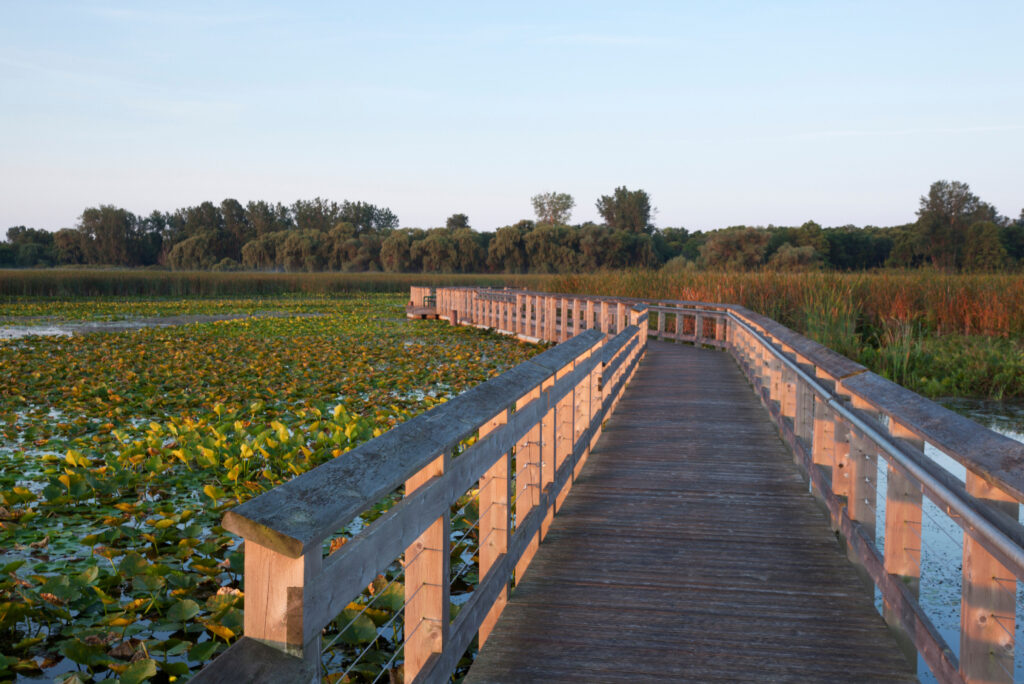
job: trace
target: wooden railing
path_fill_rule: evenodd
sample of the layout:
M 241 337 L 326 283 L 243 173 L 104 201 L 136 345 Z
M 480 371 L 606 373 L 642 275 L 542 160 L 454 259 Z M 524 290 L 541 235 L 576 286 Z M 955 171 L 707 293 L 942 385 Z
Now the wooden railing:
M 862 366 L 744 307 L 696 302 L 656 301 L 474 288 L 413 288 L 414 306 L 433 296 L 438 316 L 453 323 L 489 328 L 526 339 L 564 342 L 519 367 L 226 514 L 224 526 L 245 538 L 245 636 L 199 675 L 198 681 L 313 681 L 319 672 L 319 633 L 388 563 L 405 558 L 405 682 L 445 681 L 476 632 L 484 643 L 509 590 L 524 569 L 646 347 L 647 335 L 724 349 L 733 355 L 772 417 L 854 561 L 884 598 L 884 619 L 895 629 L 911 659 L 919 653 L 940 682 L 1013 682 L 1016 582 L 1024 578 L 1024 530 L 1017 521 L 1018 504 L 1024 500 L 1024 447 L 868 371 Z M 919 600 L 922 545 L 922 506 L 925 495 L 963 530 L 960 658 L 935 627 Z M 455 620 L 448 620 L 445 542 L 449 508 L 461 494 L 478 486 L 481 505 L 479 566 L 480 583 Z M 404 498 L 326 559 L 320 549 L 330 534 L 404 484 Z M 878 457 L 886 467 L 884 549 L 877 546 Z M 926 442 L 961 463 L 968 472 L 964 483 L 924 454 Z M 456 458 L 451 455 L 467 437 L 480 439 Z
M 504 605 L 510 586 L 523 576 L 534 553 L 645 351 L 649 316 L 644 306 L 624 305 L 615 309 L 615 335 L 605 334 L 568 317 L 558 326 L 542 315 L 533 335 L 553 341 L 572 337 L 511 370 L 456 397 L 333 460 L 227 512 L 222 525 L 244 539 L 244 636 L 195 677 L 196 682 L 320 682 L 323 631 L 388 568 L 401 567 L 404 583 L 402 645 L 391 661 L 404 669 L 404 682 L 446 682 L 476 635 L 483 645 Z M 454 619 L 450 615 L 451 508 L 469 494 L 478 505 L 477 585 Z M 324 545 L 362 513 L 390 500 L 396 503 L 332 553 Z M 479 307 L 465 314 L 485 316 L 497 326 L 498 298 L 481 297 Z M 418 307 L 430 293 L 424 289 L 411 293 Z
M 687 301 L 662 301 L 448 287 L 436 290 L 439 316 L 465 323 L 509 331 L 522 336 L 555 339 L 566 320 L 570 332 L 577 324 L 615 330 L 617 310 L 639 304 L 648 304 L 652 337 L 727 349 L 736 359 L 779 428 L 809 486 L 828 511 L 834 529 L 844 538 L 851 558 L 883 596 L 884 616 L 914 663 L 918 653 L 940 682 L 1013 682 L 1017 581 L 1024 580 L 1024 530 L 1018 521 L 1019 504 L 1024 501 L 1024 446 L 872 373 L 860 365 L 766 317 L 739 306 Z M 919 602 L 923 529 L 922 508 L 925 495 L 964 531 L 962 544 L 959 659 Z M 924 454 L 927 443 L 965 466 L 966 480 L 962 481 Z M 880 495 L 885 498 L 884 549 L 876 544 Z M 887 480 L 882 495 L 878 494 L 877 459 L 882 458 Z
M 1014 682 L 1014 643 L 1017 581 L 1024 578 L 1024 530 L 1018 522 L 1019 503 L 1024 500 L 1024 445 L 983 427 L 877 375 L 769 319 L 737 307 L 732 309 L 732 351 L 772 416 L 815 493 L 827 507 L 834 527 L 845 538 L 852 558 L 882 593 L 885 620 L 901 634 L 906 651 L 919 653 L 940 682 Z M 932 500 L 944 514 L 963 529 L 959 659 L 937 630 L 918 600 L 921 574 L 923 494 Z M 884 551 L 875 542 L 878 522 L 877 459 L 883 458 L 887 477 L 885 490 Z M 924 454 L 926 442 L 962 464 L 966 470 L 965 483 Z

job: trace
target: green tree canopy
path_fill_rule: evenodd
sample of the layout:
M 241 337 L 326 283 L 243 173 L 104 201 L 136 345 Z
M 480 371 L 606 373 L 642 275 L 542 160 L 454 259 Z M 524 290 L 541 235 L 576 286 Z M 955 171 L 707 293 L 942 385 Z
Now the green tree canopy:
M 572 210 L 575 205 L 575 200 L 569 193 L 545 192 L 532 197 L 531 202 L 538 222 L 556 225 L 567 225 L 570 221 Z
M 654 229 L 651 220 L 652 209 L 649 196 L 644 190 L 629 191 L 624 185 L 616 188 L 612 195 L 601 196 L 596 203 L 597 210 L 608 226 L 615 230 L 637 233 L 651 233 Z
M 917 213 L 916 235 L 919 249 L 935 267 L 949 271 L 962 268 L 968 228 L 977 221 L 992 221 L 996 219 L 996 211 L 972 193 L 965 182 L 940 180 L 932 184 L 927 195 L 920 198 L 920 206 Z
M 705 268 L 729 270 L 750 270 L 762 265 L 770 236 L 767 231 L 745 226 L 736 226 L 711 233 L 700 250 L 700 265 Z

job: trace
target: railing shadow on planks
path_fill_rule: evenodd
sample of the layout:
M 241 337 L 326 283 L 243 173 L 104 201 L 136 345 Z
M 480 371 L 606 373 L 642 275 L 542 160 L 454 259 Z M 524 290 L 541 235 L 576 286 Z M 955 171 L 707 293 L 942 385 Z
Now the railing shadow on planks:
M 488 328 L 529 340 L 549 340 L 562 344 L 333 461 L 227 513 L 224 526 L 245 538 L 245 636 L 200 674 L 195 681 L 314 680 L 319 674 L 320 633 L 379 572 L 405 553 L 404 664 L 405 682 L 446 681 L 477 631 L 483 644 L 517 576 L 521 574 L 644 351 L 647 336 L 724 349 L 733 355 L 791 448 L 796 463 L 865 577 L 882 593 L 884 617 L 914 661 L 919 653 L 939 682 L 1013 682 L 1016 581 L 1024 578 L 1024 530 L 1017 520 L 1018 504 L 1024 500 L 1024 446 L 900 387 L 770 319 L 739 306 L 679 301 L 654 301 L 477 288 L 411 288 L 411 305 L 420 307 L 432 295 L 438 317 L 455 324 Z M 959 659 L 933 624 L 920 602 L 923 496 L 964 530 Z M 448 616 L 448 554 L 438 552 L 450 536 L 448 511 L 459 495 L 479 484 L 479 584 L 454 621 Z M 320 548 L 333 531 L 404 484 L 406 497 L 326 559 Z M 886 469 L 884 548 L 876 544 L 878 464 Z M 963 482 L 924 454 L 926 442 L 965 466 Z M 449 454 L 473 434 L 480 440 L 454 459 Z

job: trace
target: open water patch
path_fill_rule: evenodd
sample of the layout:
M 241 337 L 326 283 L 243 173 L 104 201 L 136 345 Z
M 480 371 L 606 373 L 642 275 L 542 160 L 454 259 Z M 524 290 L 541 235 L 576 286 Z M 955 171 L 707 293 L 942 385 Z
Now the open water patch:
M 173 316 L 143 317 L 111 321 L 65 322 L 42 323 L 31 325 L 8 324 L 0 327 L 0 342 L 32 336 L 61 336 L 82 335 L 96 333 L 113 333 L 150 328 L 157 328 L 235 320 L 269 318 L 314 317 L 326 315 L 319 313 L 260 312 L 256 313 L 222 314 L 197 314 Z

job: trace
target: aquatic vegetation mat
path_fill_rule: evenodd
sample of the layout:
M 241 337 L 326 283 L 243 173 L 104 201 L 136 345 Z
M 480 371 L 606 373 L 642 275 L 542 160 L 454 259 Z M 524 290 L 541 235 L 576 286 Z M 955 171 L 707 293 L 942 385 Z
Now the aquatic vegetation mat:
M 0 550 L 0 681 L 166 681 L 191 675 L 242 634 L 244 603 L 241 582 L 243 547 L 218 525 L 225 510 L 351 449 L 408 418 L 531 357 L 539 348 L 485 332 L 404 318 L 404 296 L 366 295 L 352 297 L 162 302 L 125 308 L 150 315 L 245 311 L 246 307 L 322 315 L 247 319 L 68 337 L 27 337 L 0 344 Z M 339 634 L 342 645 L 358 648 L 399 604 L 400 585 L 381 578 L 373 608 Z M 49 311 L 35 302 L 30 315 L 75 316 L 72 303 Z M 115 302 L 101 302 L 91 310 L 120 315 Z M 29 309 L 8 301 L 5 312 Z M 380 515 L 387 503 L 363 516 Z

